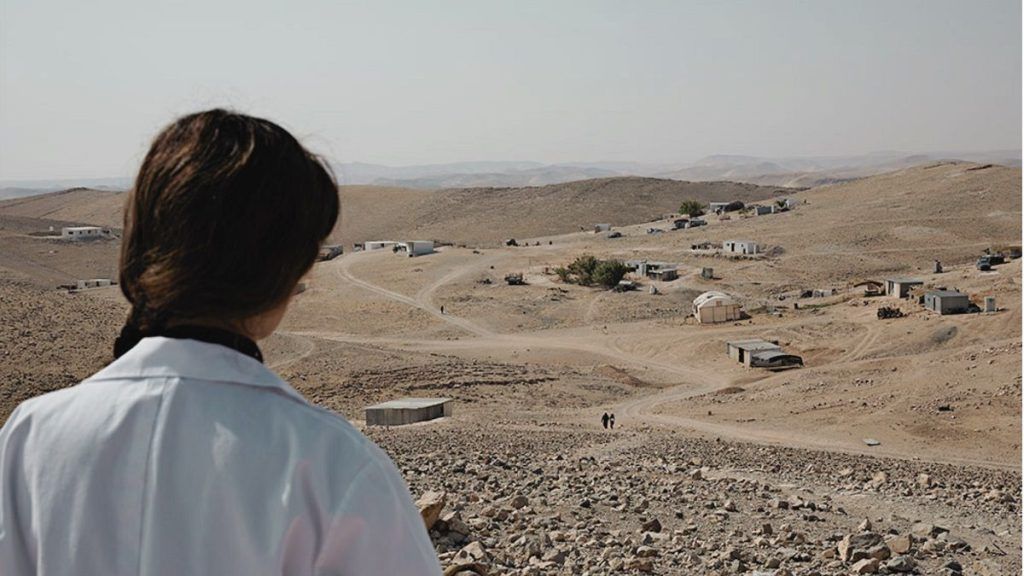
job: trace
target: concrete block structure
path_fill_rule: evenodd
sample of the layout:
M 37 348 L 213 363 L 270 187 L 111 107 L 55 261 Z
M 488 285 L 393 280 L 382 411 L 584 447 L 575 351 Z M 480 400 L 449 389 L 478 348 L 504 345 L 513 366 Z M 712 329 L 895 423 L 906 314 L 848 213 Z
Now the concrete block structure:
M 111 233 L 109 229 L 93 226 L 81 226 L 79 227 L 63 227 L 61 230 L 61 238 L 69 240 L 80 240 L 95 239 L 110 236 Z
M 760 251 L 757 242 L 738 240 L 728 240 L 723 243 L 723 251 L 727 253 L 740 254 L 756 254 Z
M 924 296 L 924 304 L 925 308 L 943 315 L 950 314 L 955 314 L 968 312 L 970 308 L 970 301 L 968 295 L 957 291 L 942 290 L 927 292 Z
M 86 280 L 77 280 L 77 289 L 82 290 L 92 288 L 106 287 L 115 284 L 111 279 L 86 279 Z
M 396 241 L 368 241 L 363 244 L 363 250 L 368 251 L 378 250 L 385 249 L 390 249 L 394 247 L 397 243 Z
M 594 226 L 594 232 L 597 233 L 608 232 L 612 230 L 612 225 L 608 223 L 601 223 Z
M 922 280 L 914 278 L 894 277 L 885 280 L 885 291 L 886 295 L 901 298 L 907 297 L 910 293 L 911 289 L 917 286 L 921 286 L 925 283 Z
M 404 398 L 370 406 L 365 408 L 365 418 L 367 426 L 397 426 L 411 424 L 451 416 L 452 412 L 452 400 L 448 398 Z
M 396 245 L 399 252 L 404 252 L 410 257 L 419 256 L 434 253 L 434 241 L 417 240 L 415 241 L 406 241 L 397 243 Z
M 652 279 L 663 281 L 670 281 L 678 279 L 678 269 L 674 267 L 660 267 L 656 269 L 648 270 L 646 275 Z

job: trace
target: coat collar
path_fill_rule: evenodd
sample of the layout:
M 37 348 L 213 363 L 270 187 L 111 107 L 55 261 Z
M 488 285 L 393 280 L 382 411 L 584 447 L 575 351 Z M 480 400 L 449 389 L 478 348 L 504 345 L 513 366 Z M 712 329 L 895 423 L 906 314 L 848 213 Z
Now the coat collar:
M 90 381 L 116 379 L 162 378 L 184 378 L 214 382 L 226 382 L 272 389 L 299 400 L 305 403 L 305 399 L 289 385 L 260 362 L 226 346 L 187 339 L 159 337 L 146 337 L 122 356 L 88 379 Z

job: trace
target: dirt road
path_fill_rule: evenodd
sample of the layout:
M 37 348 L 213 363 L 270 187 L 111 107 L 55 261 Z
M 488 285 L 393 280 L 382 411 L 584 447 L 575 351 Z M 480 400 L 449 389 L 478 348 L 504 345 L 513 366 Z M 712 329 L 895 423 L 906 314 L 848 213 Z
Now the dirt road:
M 370 338 L 333 332 L 300 332 L 295 334 L 351 343 L 384 345 L 401 349 L 438 352 L 541 350 L 587 353 L 606 358 L 609 362 L 646 370 L 655 370 L 676 378 L 680 383 L 669 388 L 621 402 L 615 408 L 621 426 L 654 425 L 694 430 L 701 433 L 739 440 L 854 454 L 868 454 L 910 459 L 922 459 L 919 453 L 886 447 L 868 447 L 857 441 L 843 442 L 793 431 L 768 430 L 746 425 L 706 421 L 687 417 L 659 413 L 660 407 L 710 393 L 735 383 L 735 378 L 688 366 L 679 362 L 668 362 L 651 357 L 659 350 L 629 350 L 621 344 L 630 338 L 575 331 L 546 331 L 510 334 L 499 334 L 469 319 L 451 314 L 442 314 L 432 300 L 434 294 L 448 283 L 484 268 L 500 259 L 500 255 L 493 255 L 470 266 L 456 268 L 436 281 L 421 288 L 414 298 L 385 288 L 355 276 L 351 269 L 353 264 L 372 255 L 354 254 L 337 259 L 336 272 L 341 279 L 355 286 L 423 311 L 476 337 L 454 340 L 432 340 L 397 338 Z M 858 360 L 878 338 L 878 330 L 871 326 L 841 358 L 850 361 Z M 927 457 L 927 461 L 1005 467 L 985 460 L 953 457 Z M 578 421 L 589 421 L 588 415 L 578 415 Z M 676 333 L 665 336 L 679 338 Z

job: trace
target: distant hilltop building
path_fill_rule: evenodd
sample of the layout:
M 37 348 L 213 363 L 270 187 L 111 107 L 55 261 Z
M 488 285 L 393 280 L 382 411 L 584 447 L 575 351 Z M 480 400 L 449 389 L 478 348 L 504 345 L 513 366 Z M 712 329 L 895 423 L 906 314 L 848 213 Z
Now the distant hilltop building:
M 94 239 L 104 237 L 109 237 L 111 233 L 110 229 L 93 226 L 81 226 L 77 227 L 63 227 L 61 230 L 61 238 L 69 240 L 79 240 Z

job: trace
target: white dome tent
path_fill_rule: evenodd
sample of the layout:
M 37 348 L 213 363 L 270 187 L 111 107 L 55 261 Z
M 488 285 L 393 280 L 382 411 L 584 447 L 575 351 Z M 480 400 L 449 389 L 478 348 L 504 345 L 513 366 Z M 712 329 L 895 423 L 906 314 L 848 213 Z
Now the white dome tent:
M 741 305 L 726 293 L 715 291 L 708 291 L 698 296 L 693 302 L 693 314 L 699 323 L 716 323 L 738 320 L 742 318 Z

